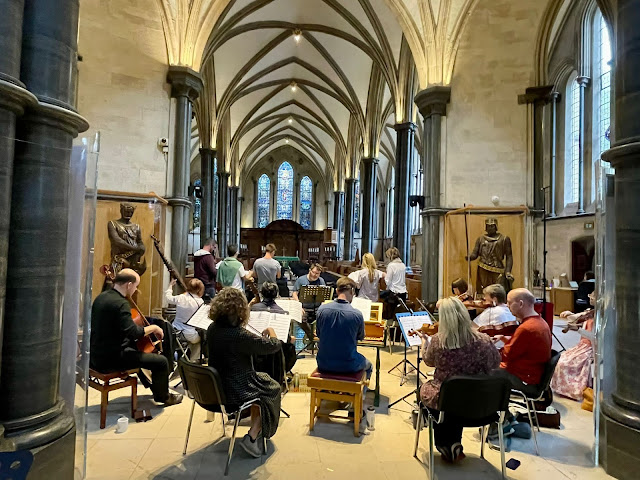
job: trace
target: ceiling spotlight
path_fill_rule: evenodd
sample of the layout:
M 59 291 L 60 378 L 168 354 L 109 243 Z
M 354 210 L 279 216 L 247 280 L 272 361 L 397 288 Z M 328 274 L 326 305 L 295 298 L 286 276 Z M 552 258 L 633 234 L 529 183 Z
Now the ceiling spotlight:
M 291 117 L 288 119 L 288 123 L 291 124 L 292 124 L 293 120 Z
M 291 90 L 292 92 L 296 92 L 297 88 L 297 84 L 294 82 L 292 82 L 291 85 Z
M 302 35 L 302 34 L 301 30 L 295 28 L 293 36 L 296 43 L 299 43 L 301 39 Z
M 285 142 L 286 143 L 288 144 L 289 143 L 289 139 L 286 139 Z

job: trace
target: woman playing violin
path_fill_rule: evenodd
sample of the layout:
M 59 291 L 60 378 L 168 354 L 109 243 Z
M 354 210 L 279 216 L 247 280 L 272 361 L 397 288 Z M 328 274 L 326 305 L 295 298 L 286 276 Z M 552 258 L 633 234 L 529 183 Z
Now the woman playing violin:
M 472 296 L 468 292 L 469 289 L 468 284 L 463 278 L 457 278 L 452 281 L 451 286 L 452 294 L 464 303 L 473 300 Z

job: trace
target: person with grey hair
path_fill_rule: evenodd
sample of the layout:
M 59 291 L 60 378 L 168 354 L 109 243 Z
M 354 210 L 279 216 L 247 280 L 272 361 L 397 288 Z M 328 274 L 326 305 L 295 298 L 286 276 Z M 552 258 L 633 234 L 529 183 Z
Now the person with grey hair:
M 493 284 L 484 288 L 483 292 L 484 296 L 484 302 L 490 305 L 472 321 L 479 327 L 487 325 L 496 325 L 517 320 L 511 312 L 506 304 L 506 293 L 504 287 L 498 284 Z

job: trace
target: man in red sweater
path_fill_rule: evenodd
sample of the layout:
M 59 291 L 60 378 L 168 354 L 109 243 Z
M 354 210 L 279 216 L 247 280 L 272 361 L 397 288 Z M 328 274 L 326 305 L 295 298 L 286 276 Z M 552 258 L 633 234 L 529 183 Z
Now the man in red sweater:
M 519 288 L 510 291 L 507 297 L 507 304 L 512 313 L 521 323 L 512 337 L 499 336 L 498 339 L 503 341 L 505 345 L 501 351 L 501 369 L 495 373 L 505 377 L 511 381 L 513 388 L 522 391 L 528 385 L 538 385 L 541 381 L 545 366 L 551 357 L 552 337 L 548 324 L 534 309 L 535 298 L 527 289 Z
M 207 238 L 204 243 L 203 248 L 194 253 L 194 277 L 202 281 L 205 287 L 205 303 L 208 303 L 215 295 L 216 272 L 217 252 L 217 244 L 213 238 Z

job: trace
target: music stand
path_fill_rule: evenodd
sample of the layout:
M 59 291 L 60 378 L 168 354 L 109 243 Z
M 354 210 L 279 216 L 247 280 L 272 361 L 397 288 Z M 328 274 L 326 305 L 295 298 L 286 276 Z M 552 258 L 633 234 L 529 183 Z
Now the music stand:
M 298 299 L 303 305 L 313 303 L 313 321 L 311 322 L 307 318 L 307 323 L 311 325 L 316 322 L 317 309 L 324 301 L 331 300 L 333 296 L 333 288 L 325 285 L 303 285 L 300 289 Z M 314 356 L 315 347 L 316 343 L 314 338 L 310 338 L 308 343 L 297 353 L 299 354 L 311 347 L 310 353 Z M 313 334 L 313 327 L 310 328 Z

